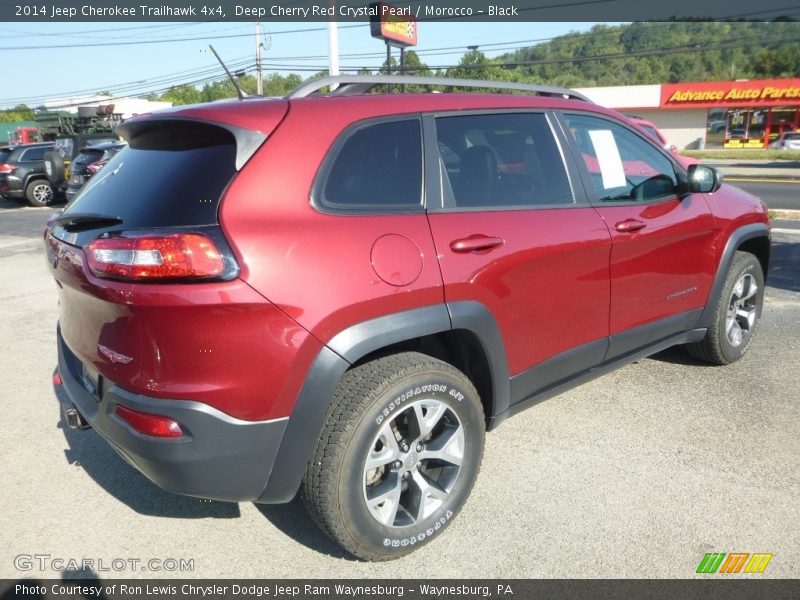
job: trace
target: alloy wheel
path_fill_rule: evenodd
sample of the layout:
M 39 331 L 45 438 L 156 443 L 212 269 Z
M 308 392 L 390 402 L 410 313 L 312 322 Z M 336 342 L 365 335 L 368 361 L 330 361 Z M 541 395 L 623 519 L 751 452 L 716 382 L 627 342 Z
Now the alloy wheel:
M 47 204 L 51 201 L 53 197 L 53 193 L 52 189 L 49 185 L 45 184 L 40 184 L 33 187 L 33 195 L 37 202 L 43 204 Z
M 371 515 L 382 525 L 390 527 L 402 527 L 414 524 L 433 514 L 448 498 L 458 479 L 464 457 L 465 441 L 464 430 L 458 417 L 448 405 L 438 400 L 424 399 L 415 401 L 384 422 L 370 449 L 364 465 L 364 499 Z
M 734 287 L 729 301 L 726 316 L 726 325 L 725 329 L 728 342 L 734 347 L 741 346 L 751 334 L 755 324 L 757 315 L 757 302 L 758 286 L 752 274 L 746 273 L 739 278 Z

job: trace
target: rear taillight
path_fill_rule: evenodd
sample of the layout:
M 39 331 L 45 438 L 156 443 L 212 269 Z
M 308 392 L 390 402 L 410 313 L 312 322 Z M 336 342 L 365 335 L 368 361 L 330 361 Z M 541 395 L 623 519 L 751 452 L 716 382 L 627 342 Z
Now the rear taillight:
M 204 279 L 220 276 L 225 270 L 225 261 L 220 251 L 212 239 L 203 234 L 193 233 L 176 233 L 159 236 L 123 237 L 98 238 L 87 245 L 85 249 L 90 270 L 98 277 L 128 280 Z
M 115 415 L 124 421 L 136 431 L 148 436 L 166 438 L 177 438 L 183 436 L 183 432 L 179 424 L 175 421 L 167 417 L 138 411 L 119 405 L 115 407 Z
M 17 168 L 13 165 L 8 163 L 3 163 L 1 164 L 0 165 L 0 174 L 5 173 L 11 173 Z
M 104 167 L 108 160 L 99 160 L 90 164 L 86 166 L 84 170 L 87 175 L 91 176 L 95 175 L 98 171 Z

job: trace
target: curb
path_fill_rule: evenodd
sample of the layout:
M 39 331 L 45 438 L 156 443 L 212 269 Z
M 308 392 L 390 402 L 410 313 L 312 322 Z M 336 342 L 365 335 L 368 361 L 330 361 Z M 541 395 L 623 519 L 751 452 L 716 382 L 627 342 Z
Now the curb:
M 800 210 L 782 209 L 769 209 L 769 213 L 771 220 L 783 220 L 800 221 Z
M 800 183 L 800 177 L 796 176 L 785 176 L 785 177 L 770 175 L 745 175 L 725 174 L 723 171 L 724 181 L 731 182 L 775 183 L 785 183 L 796 184 Z

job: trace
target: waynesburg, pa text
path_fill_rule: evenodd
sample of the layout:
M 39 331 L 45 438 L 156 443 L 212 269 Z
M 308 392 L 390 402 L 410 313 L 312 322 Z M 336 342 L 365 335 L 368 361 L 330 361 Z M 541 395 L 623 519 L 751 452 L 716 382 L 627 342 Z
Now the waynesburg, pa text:
M 459 584 L 437 582 L 432 584 L 418 583 L 398 585 L 342 583 L 333 583 L 328 585 L 305 583 L 300 585 L 273 583 L 266 585 L 249 583 L 237 584 L 218 584 L 200 585 L 193 583 L 125 583 L 103 584 L 69 583 L 64 581 L 47 585 L 19 583 L 15 585 L 15 598 L 27 597 L 64 596 L 90 598 L 103 598 L 115 596 L 143 597 L 148 596 L 206 598 L 218 598 L 236 596 L 251 598 L 272 597 L 276 598 L 341 597 L 358 597 L 371 596 L 400 598 L 406 595 L 430 598 L 461 596 L 470 598 L 507 597 L 514 596 L 513 587 L 507 583 L 498 583 L 490 585 L 465 583 Z

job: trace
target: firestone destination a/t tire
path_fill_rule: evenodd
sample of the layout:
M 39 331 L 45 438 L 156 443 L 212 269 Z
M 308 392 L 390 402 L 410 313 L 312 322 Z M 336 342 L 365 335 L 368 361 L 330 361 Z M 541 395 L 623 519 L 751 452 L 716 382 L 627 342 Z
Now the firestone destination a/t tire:
M 736 252 L 728 272 L 721 294 L 718 299 L 713 321 L 704 339 L 697 343 L 687 345 L 687 349 L 691 355 L 700 360 L 718 365 L 727 365 L 739 360 L 748 350 L 752 342 L 762 311 L 765 283 L 763 270 L 759 261 L 754 255 L 746 252 Z
M 429 542 L 448 526 L 464 504 L 477 477 L 484 449 L 485 419 L 479 396 L 469 379 L 451 365 L 423 354 L 408 352 L 381 358 L 358 366 L 347 372 L 340 383 L 330 408 L 324 429 L 301 488 L 301 495 L 311 516 L 323 532 L 350 553 L 361 559 L 379 561 L 398 558 Z

